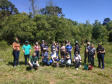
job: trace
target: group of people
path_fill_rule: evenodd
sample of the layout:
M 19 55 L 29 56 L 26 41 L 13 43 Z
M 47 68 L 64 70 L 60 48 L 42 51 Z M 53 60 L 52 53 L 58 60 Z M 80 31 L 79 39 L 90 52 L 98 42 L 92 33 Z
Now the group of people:
M 50 56 L 49 58 L 49 53 L 50 51 L 48 46 L 47 43 L 46 44 L 43 39 L 42 41 L 43 42 L 39 45 L 38 41 L 34 46 L 35 53 L 34 51 L 32 56 L 30 56 L 31 52 L 31 46 L 28 41 L 25 41 L 25 43 L 22 48 L 23 50 L 25 61 L 25 65 L 29 65 L 31 69 L 39 67 L 39 60 L 41 55 L 42 61 L 43 64 L 48 66 L 52 64 L 55 64 L 58 68 L 59 66 L 59 62 L 61 66 L 66 64 L 71 67 L 71 63 L 73 63 L 77 71 L 80 66 L 81 68 L 81 62 L 82 60 L 80 54 L 81 47 L 80 46 L 78 43 L 78 41 L 76 41 L 74 46 L 72 49 L 71 43 L 70 45 L 70 41 L 69 43 L 67 39 L 64 44 L 63 42 L 61 45 L 61 46 L 57 43 L 55 43 L 54 40 L 51 46 L 51 51 Z M 97 52 L 98 62 L 98 66 L 101 67 L 101 61 L 102 63 L 102 69 L 104 69 L 104 61 L 105 49 L 101 46 L 103 45 L 99 44 L 98 45 L 97 49 L 95 49 L 93 43 L 90 47 L 90 42 L 87 42 L 87 45 L 84 44 L 85 48 L 84 63 L 86 63 L 86 59 L 88 58 L 88 63 L 91 63 L 92 66 L 94 66 L 94 60 L 96 52 Z M 20 48 L 20 44 L 18 38 L 16 38 L 12 45 L 13 45 L 13 53 L 14 59 L 13 66 L 15 67 L 19 65 L 19 60 Z M 73 48 L 74 51 L 74 57 L 72 60 L 72 56 L 71 54 Z M 60 54 L 62 56 L 59 56 L 59 52 Z M 26 61 L 29 60 L 28 62 Z M 16 62 L 17 60 L 17 64 Z

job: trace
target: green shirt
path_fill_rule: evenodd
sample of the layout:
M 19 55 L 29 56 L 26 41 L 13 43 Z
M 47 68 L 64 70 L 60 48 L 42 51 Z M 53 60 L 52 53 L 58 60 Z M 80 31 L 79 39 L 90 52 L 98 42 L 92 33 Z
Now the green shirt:
M 38 59 L 35 55 L 35 57 L 32 56 L 28 59 L 32 62 L 30 63 L 37 63 L 35 62 L 39 60 Z

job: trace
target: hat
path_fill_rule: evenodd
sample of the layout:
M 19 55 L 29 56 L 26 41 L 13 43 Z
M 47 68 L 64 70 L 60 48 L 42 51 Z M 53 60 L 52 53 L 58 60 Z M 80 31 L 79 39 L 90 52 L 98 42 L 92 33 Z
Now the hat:
M 87 42 L 87 44 L 90 44 L 90 42 Z
M 78 43 L 78 41 L 75 42 Z
M 44 42 L 44 40 L 41 41 Z
M 25 43 L 28 43 L 28 41 L 25 41 Z

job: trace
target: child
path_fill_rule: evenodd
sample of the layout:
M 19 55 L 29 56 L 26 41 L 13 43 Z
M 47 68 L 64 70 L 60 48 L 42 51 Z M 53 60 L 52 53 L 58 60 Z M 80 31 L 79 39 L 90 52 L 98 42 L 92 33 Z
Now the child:
M 75 63 L 75 67 L 77 71 L 78 70 L 78 66 L 79 67 L 81 62 L 81 58 L 79 54 L 78 56 L 78 52 L 76 52 L 74 58 L 73 62 Z

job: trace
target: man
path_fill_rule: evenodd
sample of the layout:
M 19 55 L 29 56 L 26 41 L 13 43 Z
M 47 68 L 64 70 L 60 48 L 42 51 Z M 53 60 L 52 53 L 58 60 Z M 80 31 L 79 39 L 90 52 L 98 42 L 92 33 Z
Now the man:
M 87 45 L 84 44 L 85 49 L 84 58 L 84 63 L 86 63 L 86 59 L 88 56 L 88 63 L 90 63 L 89 56 L 89 52 L 88 54 L 87 50 L 90 50 L 90 42 L 87 42 Z
M 59 60 L 58 55 L 55 49 L 54 48 L 52 53 L 51 51 L 51 58 L 50 63 L 53 64 L 51 63 L 56 63 L 58 68 L 59 66 Z
M 39 67 L 38 61 L 38 57 L 37 57 L 35 52 L 34 51 L 33 56 L 32 55 L 29 59 L 29 64 L 31 69 Z
M 66 47 L 67 54 L 68 52 L 70 56 L 70 60 L 71 59 L 71 55 L 72 47 L 70 44 L 70 43 L 69 41 Z
M 23 45 L 22 49 L 23 49 L 25 61 L 25 65 L 27 65 L 27 58 L 31 57 L 30 56 L 31 48 L 31 44 L 30 46 L 28 41 L 25 41 L 25 45 Z
M 78 43 L 78 42 L 77 40 L 74 46 L 74 56 L 77 51 L 79 56 L 80 54 L 80 52 L 81 48 Z
M 87 50 L 88 53 L 89 51 L 89 59 L 91 63 L 92 66 L 94 66 L 94 60 L 96 52 L 96 48 L 95 50 L 93 43 L 90 48 L 90 49 Z

